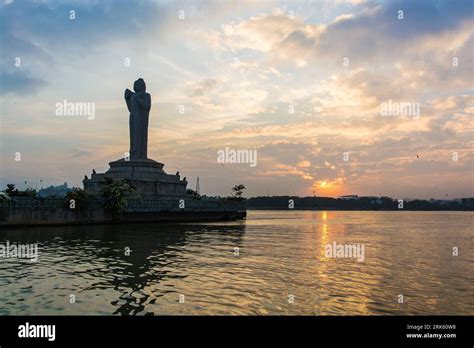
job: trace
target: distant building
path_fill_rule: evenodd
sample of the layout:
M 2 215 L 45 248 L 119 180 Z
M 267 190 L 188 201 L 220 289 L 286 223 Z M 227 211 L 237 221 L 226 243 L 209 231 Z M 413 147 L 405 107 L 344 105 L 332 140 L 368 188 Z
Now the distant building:
M 383 202 L 381 198 L 377 196 L 362 196 L 358 198 L 361 199 L 371 200 L 370 201 L 370 203 L 373 205 L 382 205 Z
M 359 199 L 358 195 L 342 195 L 344 196 L 339 196 L 340 199 L 347 200 L 357 200 Z
M 46 188 L 43 188 L 38 191 L 38 196 L 41 197 L 63 197 L 65 196 L 67 192 L 72 191 L 72 190 L 73 189 L 68 187 L 66 181 L 63 185 L 53 186 L 52 185 Z

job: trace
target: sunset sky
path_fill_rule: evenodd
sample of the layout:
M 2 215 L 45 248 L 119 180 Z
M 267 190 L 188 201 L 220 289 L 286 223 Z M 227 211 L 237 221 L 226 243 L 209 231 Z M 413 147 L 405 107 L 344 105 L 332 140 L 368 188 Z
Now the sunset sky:
M 82 186 L 82 178 L 93 170 L 102 172 L 108 169 L 108 162 L 121 158 L 128 149 L 128 113 L 123 97 L 124 88 L 133 88 L 133 81 L 140 77 L 145 80 L 153 102 L 150 116 L 148 157 L 164 163 L 167 173 L 181 172 L 193 189 L 198 175 L 202 194 L 228 195 L 232 186 L 242 183 L 248 188 L 244 196 L 271 195 L 303 195 L 334 196 L 346 194 L 385 195 L 397 198 L 452 198 L 474 196 L 473 175 L 474 154 L 473 147 L 474 13 L 472 1 L 196 1 L 32 1 L 0 0 L 0 38 L 1 190 L 8 183 L 37 187 L 67 183 L 71 186 Z M 258 165 L 217 163 L 217 150 L 226 149 L 257 149 Z M 95 103 L 95 118 L 55 116 L 55 104 L 63 101 Z M 420 103 L 420 116 L 381 116 L 382 104 L 389 103 Z M 15 161 L 16 152 L 21 153 L 21 161 Z M 21 66 L 15 66 L 16 58 L 21 58 Z M 70 19 L 70 10 L 75 11 L 75 19 Z

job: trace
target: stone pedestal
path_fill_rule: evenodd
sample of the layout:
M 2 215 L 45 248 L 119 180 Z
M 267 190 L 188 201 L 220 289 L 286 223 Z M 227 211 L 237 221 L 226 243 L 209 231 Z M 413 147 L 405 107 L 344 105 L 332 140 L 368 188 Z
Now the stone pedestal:
M 93 173 L 90 179 L 83 179 L 85 193 L 93 195 L 100 195 L 104 186 L 104 178 L 106 177 L 115 180 L 127 179 L 136 190 L 139 195 L 143 197 L 172 196 L 181 196 L 185 195 L 186 191 L 187 182 L 180 179 L 180 175 L 171 175 L 166 173 L 163 169 L 163 164 L 150 159 L 133 159 L 127 160 L 121 159 L 109 163 L 110 169 L 104 173 Z

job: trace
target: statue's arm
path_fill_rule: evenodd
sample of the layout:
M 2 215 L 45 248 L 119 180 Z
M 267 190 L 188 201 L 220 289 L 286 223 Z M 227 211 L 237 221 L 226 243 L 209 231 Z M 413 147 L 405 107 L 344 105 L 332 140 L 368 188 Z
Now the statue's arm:
M 134 93 L 128 89 L 126 89 L 124 95 L 124 97 L 126 101 L 127 107 L 129 111 L 130 113 L 131 111 L 130 97 L 134 94 Z
M 151 109 L 151 95 L 148 93 L 141 93 L 137 94 L 137 99 L 136 99 L 141 108 L 142 108 L 148 111 Z

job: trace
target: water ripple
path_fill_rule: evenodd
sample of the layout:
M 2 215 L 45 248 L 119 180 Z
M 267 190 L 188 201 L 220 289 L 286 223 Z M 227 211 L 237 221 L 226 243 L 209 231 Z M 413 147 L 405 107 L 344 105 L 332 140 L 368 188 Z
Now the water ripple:
M 276 314 L 291 315 L 348 315 L 459 314 L 474 314 L 474 288 L 472 242 L 473 238 L 472 221 L 474 214 L 467 212 L 312 212 L 250 211 L 246 222 L 170 224 L 153 224 L 53 227 L 0 230 L 0 243 L 39 243 L 39 261 L 34 263 L 21 259 L 0 259 L 0 315 L 24 314 L 167 315 L 207 314 L 256 315 Z M 366 249 L 363 263 L 349 258 L 327 258 L 324 247 L 334 242 L 339 244 L 362 243 Z M 452 255 L 452 246 L 459 246 L 462 252 L 457 256 Z M 71 295 L 75 296 L 75 303 L 70 303 Z M 400 294 L 405 301 L 399 303 Z

